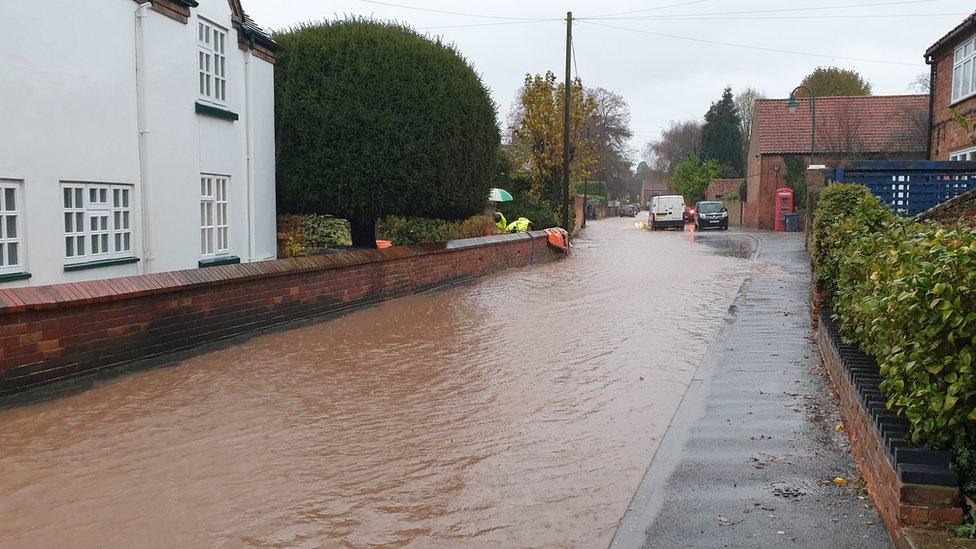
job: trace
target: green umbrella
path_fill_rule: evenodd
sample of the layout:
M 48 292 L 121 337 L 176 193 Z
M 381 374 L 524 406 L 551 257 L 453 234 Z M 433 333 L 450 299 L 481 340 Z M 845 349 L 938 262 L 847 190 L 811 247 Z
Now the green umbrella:
M 491 188 L 489 195 L 489 201 L 496 202 L 503 202 L 512 201 L 513 199 L 512 195 L 507 191 L 503 189 L 497 188 Z

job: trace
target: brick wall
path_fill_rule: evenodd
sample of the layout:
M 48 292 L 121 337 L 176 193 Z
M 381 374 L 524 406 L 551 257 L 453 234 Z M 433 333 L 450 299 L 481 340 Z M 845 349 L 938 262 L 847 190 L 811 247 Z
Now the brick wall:
M 819 318 L 817 338 L 832 387 L 839 398 L 840 414 L 847 434 L 850 440 L 854 456 L 869 493 L 887 527 L 897 541 L 902 536 L 904 527 L 916 528 L 941 529 L 960 523 L 963 517 L 959 487 L 942 484 L 924 484 L 903 481 L 871 416 L 865 409 L 843 364 L 842 353 L 825 326 L 824 313 L 820 307 L 823 301 L 818 294 L 814 299 L 815 313 Z M 934 455 L 939 453 L 911 448 L 911 451 Z
M 784 157 L 779 155 L 763 155 L 750 158 L 748 164 L 749 173 L 747 179 L 747 199 L 744 209 L 744 215 L 743 224 L 748 227 L 769 230 L 775 229 L 775 194 L 777 189 L 786 186 L 785 178 L 786 170 L 784 163 Z M 776 167 L 780 168 L 777 173 Z
M 934 86 L 932 90 L 934 102 L 931 117 L 931 160 L 949 160 L 950 153 L 973 146 L 972 135 L 968 133 L 952 119 L 952 113 L 954 109 L 959 110 L 962 114 L 971 118 L 976 115 L 976 97 L 972 97 L 955 105 L 951 105 L 953 59 L 954 49 L 957 43 L 949 44 L 933 57 L 933 63 L 935 67 Z M 972 34 L 966 34 L 964 39 L 972 38 Z
M 0 290 L 0 395 L 11 394 L 56 381 L 193 348 L 206 343 L 305 318 L 334 313 L 365 304 L 414 293 L 455 281 L 514 267 L 552 260 L 562 255 L 548 246 L 544 230 L 531 233 L 461 240 L 438 245 L 404 246 L 380 250 L 359 251 L 74 283 Z

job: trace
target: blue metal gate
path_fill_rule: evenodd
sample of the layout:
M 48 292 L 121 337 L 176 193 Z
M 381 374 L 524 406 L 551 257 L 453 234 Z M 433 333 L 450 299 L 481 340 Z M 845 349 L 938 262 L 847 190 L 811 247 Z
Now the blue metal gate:
M 914 216 L 959 195 L 976 188 L 976 162 L 912 161 L 863 161 L 854 163 L 847 167 L 836 169 L 829 181 L 837 183 L 854 183 L 864 185 L 896 213 L 903 216 Z

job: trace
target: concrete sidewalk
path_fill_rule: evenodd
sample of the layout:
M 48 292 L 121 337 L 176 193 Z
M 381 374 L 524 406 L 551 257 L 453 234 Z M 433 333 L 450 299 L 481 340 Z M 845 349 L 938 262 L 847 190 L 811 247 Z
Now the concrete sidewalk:
M 839 422 L 834 397 L 821 375 L 818 351 L 811 338 L 808 307 L 810 274 L 801 233 L 755 233 L 762 244 L 753 275 L 745 282 L 721 329 L 711 344 L 617 532 L 611 547 L 890 547 L 890 536 L 858 481 L 856 467 L 848 451 L 846 436 L 833 430 Z M 832 479 L 842 476 L 851 482 L 846 487 L 836 487 Z

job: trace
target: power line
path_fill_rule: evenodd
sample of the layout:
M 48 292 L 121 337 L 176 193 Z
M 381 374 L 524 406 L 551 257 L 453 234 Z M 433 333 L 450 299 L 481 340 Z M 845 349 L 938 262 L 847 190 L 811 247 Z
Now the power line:
M 750 21 L 773 20 L 809 20 L 818 19 L 825 20 L 866 19 L 905 18 L 936 17 L 957 17 L 971 15 L 968 13 L 928 13 L 924 14 L 871 14 L 849 15 L 814 15 L 792 16 L 787 15 L 779 16 L 752 16 L 730 17 L 705 15 L 699 16 L 665 16 L 650 18 L 641 18 L 642 21 L 733 21 L 746 20 Z M 611 21 L 617 19 L 607 18 L 599 21 Z M 623 20 L 637 21 L 635 19 L 629 19 L 619 18 Z
M 593 16 L 591 18 L 597 18 L 610 17 L 622 15 L 626 15 L 651 11 L 661 10 L 669 8 L 703 3 L 711 0 L 694 0 L 685 2 L 661 6 L 636 10 Z
M 585 23 L 590 25 L 628 31 L 655 36 L 708 44 L 770 52 L 806 56 L 828 58 L 853 61 L 897 65 L 914 66 L 918 66 L 921 64 L 850 57 L 817 53 L 805 52 L 725 42 L 668 34 L 601 23 L 590 21 L 581 20 L 580 23 Z
M 376 0 L 359 0 L 362 2 L 417 11 L 467 17 L 507 20 L 532 21 L 537 20 L 536 18 L 504 16 L 499 16 L 484 14 L 479 14 L 432 9 L 393 3 Z
M 575 74 L 578 78 L 580 77 L 575 50 L 575 41 L 571 41 L 571 48 L 573 64 Z
M 519 21 L 506 21 L 502 22 L 480 23 L 432 26 L 415 28 L 415 30 L 424 30 L 447 29 L 454 28 L 477 27 L 497 26 L 514 25 L 535 23 L 544 22 L 552 22 L 556 21 L 564 23 L 565 19 L 553 19 L 538 19 Z
M 761 10 L 748 10 L 717 12 L 706 12 L 686 14 L 672 14 L 675 16 L 707 16 L 730 15 L 767 14 L 775 13 L 798 12 L 820 11 L 838 9 L 850 9 L 870 7 L 875 7 L 943 2 L 947 0 L 900 0 L 901 1 L 853 4 L 840 4 L 828 6 L 790 8 L 769 9 Z M 669 16 L 642 16 L 627 18 L 625 19 L 647 19 L 667 17 Z M 578 19 L 615 19 L 613 15 L 601 16 L 582 18 Z M 624 14 L 613 14 L 616 15 L 626 15 Z

